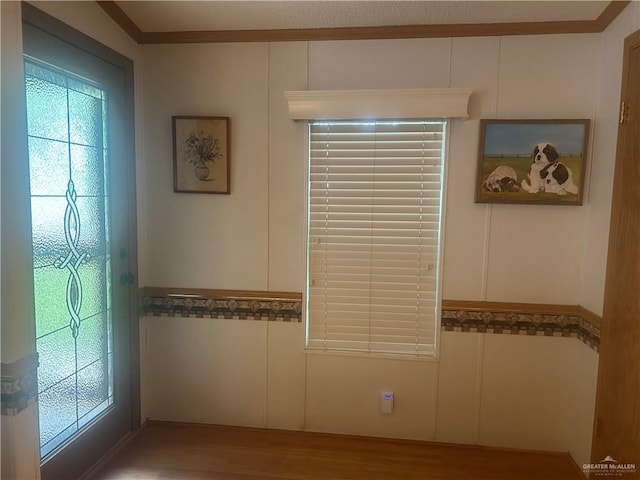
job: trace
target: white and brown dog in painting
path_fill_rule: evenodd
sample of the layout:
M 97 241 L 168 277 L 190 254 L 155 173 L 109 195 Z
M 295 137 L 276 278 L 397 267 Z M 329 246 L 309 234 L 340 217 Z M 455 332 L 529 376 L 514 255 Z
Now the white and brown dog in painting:
M 521 189 L 517 181 L 517 172 L 512 168 L 505 165 L 500 165 L 492 171 L 482 185 L 483 190 L 494 193 L 509 192 L 517 192 Z
M 569 193 L 574 194 L 578 194 L 578 188 L 574 183 L 572 177 L 572 171 L 561 162 L 556 161 L 543 168 L 540 175 L 544 184 L 544 191 L 550 193 L 554 193 L 558 195 L 565 195 Z
M 537 193 L 545 190 L 540 172 L 551 163 L 557 160 L 559 156 L 554 146 L 548 143 L 540 143 L 535 146 L 532 153 L 532 161 L 528 175 L 521 182 L 522 188 L 529 193 Z
M 567 193 L 578 194 L 578 189 L 572 179 L 572 172 L 566 165 L 559 161 L 559 155 L 554 145 L 547 143 L 539 143 L 534 148 L 532 154 L 532 161 L 528 175 L 521 182 L 522 188 L 529 193 L 545 192 L 560 195 L 566 195 Z

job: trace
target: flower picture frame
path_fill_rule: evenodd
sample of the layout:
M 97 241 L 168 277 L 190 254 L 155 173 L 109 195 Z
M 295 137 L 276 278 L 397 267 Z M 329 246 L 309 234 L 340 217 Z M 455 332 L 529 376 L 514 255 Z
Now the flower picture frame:
M 511 120 L 481 119 L 479 140 L 475 203 L 539 204 L 546 205 L 582 205 L 584 196 L 586 163 L 590 125 L 590 119 L 527 119 Z
M 174 192 L 193 193 L 224 194 L 230 194 L 230 134 L 229 117 L 199 116 L 172 116 L 173 146 Z

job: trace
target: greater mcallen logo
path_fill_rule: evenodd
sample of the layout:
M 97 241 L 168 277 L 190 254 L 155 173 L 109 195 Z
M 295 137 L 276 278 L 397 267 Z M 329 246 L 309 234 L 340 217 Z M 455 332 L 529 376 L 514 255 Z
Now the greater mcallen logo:
M 623 474 L 632 473 L 636 472 L 636 465 L 632 463 L 620 463 L 609 455 L 597 464 L 583 464 L 583 471 L 587 474 L 591 473 L 597 476 L 623 476 Z

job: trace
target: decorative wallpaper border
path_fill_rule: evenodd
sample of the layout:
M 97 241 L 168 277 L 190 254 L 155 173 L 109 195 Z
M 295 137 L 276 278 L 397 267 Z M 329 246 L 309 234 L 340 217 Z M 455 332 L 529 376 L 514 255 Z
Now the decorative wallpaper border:
M 600 343 L 600 317 L 579 306 L 443 300 L 442 304 L 441 327 L 443 331 L 566 337 L 577 338 L 598 353 Z M 290 322 L 297 323 L 302 322 L 302 293 L 190 289 L 143 288 L 140 297 L 140 314 L 148 316 L 165 316 Z
M 262 292 L 219 290 L 144 288 L 141 297 L 141 314 L 151 316 L 163 316 L 209 318 L 265 321 L 294 322 L 302 322 L 302 294 L 286 292 Z
M 577 338 L 596 352 L 599 352 L 600 338 L 600 322 L 598 316 L 579 306 L 552 305 L 487 302 L 442 301 L 441 329 L 445 331 L 471 332 L 501 334 L 566 337 Z
M 38 357 L 38 353 L 33 353 L 14 362 L 10 363 L 2 363 L 1 368 L 1 380 L 0 384 L 1 388 L 0 403 L 1 415 L 6 416 L 13 416 L 18 414 L 33 404 L 37 401 L 37 379 Z

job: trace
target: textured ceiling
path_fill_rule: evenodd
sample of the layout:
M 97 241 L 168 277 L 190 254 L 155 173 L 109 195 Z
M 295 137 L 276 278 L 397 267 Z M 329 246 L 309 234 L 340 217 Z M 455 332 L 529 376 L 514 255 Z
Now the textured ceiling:
M 117 1 L 118 6 L 144 31 L 189 31 L 316 28 L 409 25 L 466 24 L 595 20 L 610 2 L 606 1 L 481 1 L 392 1 L 380 0 L 346 1 L 322 0 L 252 1 Z

